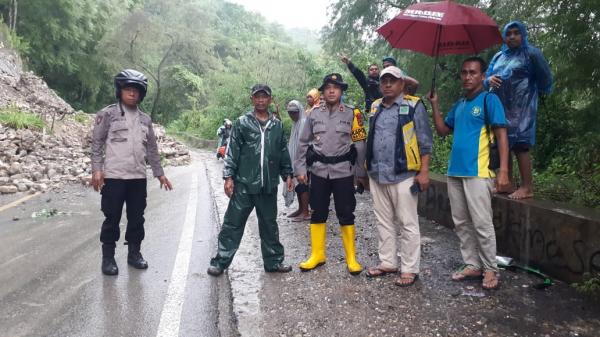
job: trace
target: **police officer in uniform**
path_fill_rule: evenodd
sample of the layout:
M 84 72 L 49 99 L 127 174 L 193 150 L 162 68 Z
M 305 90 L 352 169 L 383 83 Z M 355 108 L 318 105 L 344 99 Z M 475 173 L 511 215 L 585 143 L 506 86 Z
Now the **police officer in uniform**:
M 362 270 L 362 266 L 356 261 L 355 250 L 355 237 L 354 212 L 356 204 L 354 193 L 354 180 L 355 170 L 360 180 L 366 176 L 363 166 L 355 164 L 364 162 L 366 132 L 363 125 L 360 110 L 341 102 L 341 96 L 348 86 L 343 80 L 341 74 L 333 73 L 326 76 L 319 90 L 323 93 L 321 105 L 314 108 L 307 118 L 301 136 L 294 164 L 295 172 L 298 182 L 306 184 L 308 169 L 311 173 L 310 188 L 310 205 L 313 210 L 310 227 L 311 245 L 311 256 L 299 266 L 302 271 L 311 270 L 325 263 L 326 222 L 329 210 L 330 196 L 333 192 L 336 214 L 340 224 L 347 266 L 350 273 L 357 276 Z
M 158 178 L 161 189 L 164 185 L 166 191 L 173 187 L 164 174 L 160 161 L 157 144 L 150 117 L 139 109 L 138 105 L 146 96 L 148 81 L 145 75 L 135 70 L 125 69 L 115 77 L 116 96 L 119 102 L 103 108 L 96 116 L 92 142 L 92 186 L 102 194 L 101 209 L 106 217 L 101 228 L 100 240 L 102 244 L 102 272 L 106 275 L 118 275 L 118 268 L 114 258 L 116 242 L 120 235 L 119 225 L 124 204 L 126 204 L 127 226 L 125 237 L 128 245 L 128 264 L 137 269 L 145 269 L 149 266 L 140 253 L 141 242 L 144 238 L 144 212 L 146 205 L 147 186 L 146 173 L 146 161 L 150 164 L 154 177 Z

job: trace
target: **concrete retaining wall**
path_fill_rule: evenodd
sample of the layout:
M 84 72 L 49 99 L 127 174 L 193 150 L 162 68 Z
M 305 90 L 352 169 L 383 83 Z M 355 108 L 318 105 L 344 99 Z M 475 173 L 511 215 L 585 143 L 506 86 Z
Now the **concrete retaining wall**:
M 584 273 L 600 272 L 600 211 L 586 209 L 576 209 L 564 204 L 535 200 L 514 201 L 504 196 L 495 196 L 492 201 L 494 212 L 494 225 L 496 230 L 498 250 L 498 254 L 515 258 L 525 264 L 538 267 L 546 273 L 558 279 L 568 282 L 580 282 Z M 453 228 L 445 176 L 432 174 L 430 190 L 420 195 L 419 206 L 419 214 L 450 228 Z

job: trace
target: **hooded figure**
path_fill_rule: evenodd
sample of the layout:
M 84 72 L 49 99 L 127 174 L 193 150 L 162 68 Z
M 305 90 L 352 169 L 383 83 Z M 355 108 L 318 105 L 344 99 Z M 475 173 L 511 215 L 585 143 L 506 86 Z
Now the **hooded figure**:
M 313 108 L 319 106 L 320 104 L 320 91 L 316 88 L 311 88 L 307 94 L 307 100 L 309 100 L 309 97 L 312 102 L 308 101 L 307 108 L 306 106 L 305 116 L 308 116 Z
M 547 94 L 552 91 L 552 75 L 548 64 L 539 49 L 528 44 L 526 27 L 521 21 L 512 21 L 505 26 L 502 34 L 505 42 L 499 52 L 493 58 L 489 65 L 484 83 L 486 90 L 490 88 L 489 77 L 498 76 L 502 81 L 502 85 L 490 89 L 498 95 L 505 108 L 506 118 L 509 126 L 507 130 L 508 134 L 509 145 L 512 149 L 517 143 L 528 147 L 535 144 L 536 117 L 538 106 L 538 93 Z M 522 39 L 520 46 L 511 49 L 506 43 L 507 32 L 515 27 L 519 29 Z
M 300 112 L 298 121 L 293 121 L 288 144 L 288 151 L 290 155 L 290 158 L 295 158 L 296 153 L 299 143 L 300 134 L 304 125 L 305 119 L 305 114 Z M 296 100 L 293 100 L 288 103 L 287 107 L 287 111 L 292 111 L 305 112 L 304 108 L 300 102 Z M 287 189 L 283 189 L 283 194 L 285 202 L 286 207 L 290 206 L 293 202 L 295 191 L 288 191 Z M 296 180 L 294 185 L 298 185 Z

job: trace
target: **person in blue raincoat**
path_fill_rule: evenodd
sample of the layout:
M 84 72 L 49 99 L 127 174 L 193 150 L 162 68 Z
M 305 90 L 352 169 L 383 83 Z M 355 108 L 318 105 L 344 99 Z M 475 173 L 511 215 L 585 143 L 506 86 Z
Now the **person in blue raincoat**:
M 538 106 L 538 96 L 551 93 L 552 87 L 552 76 L 549 65 L 539 49 L 528 44 L 526 27 L 521 21 L 512 21 L 505 26 L 503 30 L 504 43 L 501 49 L 492 59 L 486 73 L 485 87 L 498 95 L 504 106 L 508 125 L 508 138 L 510 148 L 517 158 L 521 180 L 519 188 L 508 196 L 513 199 L 532 198 L 533 190 L 531 156 L 529 151 L 535 142 L 536 117 Z

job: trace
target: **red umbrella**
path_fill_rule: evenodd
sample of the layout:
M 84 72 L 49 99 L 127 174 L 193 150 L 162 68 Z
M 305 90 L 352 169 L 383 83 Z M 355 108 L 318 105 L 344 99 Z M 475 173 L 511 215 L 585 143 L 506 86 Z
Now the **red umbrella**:
M 438 55 L 455 54 L 475 54 L 491 46 L 502 43 L 502 39 L 497 24 L 483 12 L 477 8 L 459 4 L 449 0 L 437 2 L 425 2 L 413 4 L 405 9 L 397 16 L 376 30 L 381 35 L 395 48 L 412 50 L 436 57 L 436 65 Z M 431 89 L 433 90 L 435 85 L 435 70 Z

